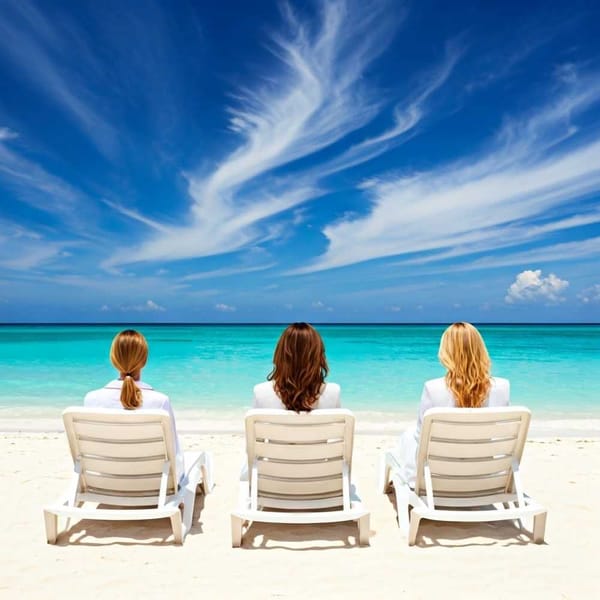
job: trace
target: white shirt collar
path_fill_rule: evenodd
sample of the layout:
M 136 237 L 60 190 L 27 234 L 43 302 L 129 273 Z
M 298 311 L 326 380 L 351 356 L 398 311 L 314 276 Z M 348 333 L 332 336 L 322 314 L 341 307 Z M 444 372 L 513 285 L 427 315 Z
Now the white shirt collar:
M 123 384 L 123 380 L 118 379 L 112 381 L 105 385 L 105 389 L 121 389 Z M 136 386 L 141 389 L 152 390 L 152 386 L 142 381 L 135 381 Z

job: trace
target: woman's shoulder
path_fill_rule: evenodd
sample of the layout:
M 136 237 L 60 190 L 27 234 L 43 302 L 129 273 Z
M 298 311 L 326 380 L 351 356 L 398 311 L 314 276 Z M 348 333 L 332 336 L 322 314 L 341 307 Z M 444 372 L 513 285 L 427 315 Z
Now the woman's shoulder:
M 326 382 L 324 387 L 323 394 L 328 394 L 339 396 L 341 392 L 341 388 L 339 384 L 331 382 Z
M 147 408 L 162 408 L 170 405 L 170 401 L 169 396 L 149 386 L 144 386 L 140 385 L 139 387 L 142 392 L 143 401 Z
M 88 405 L 92 404 L 102 398 L 103 398 L 104 394 L 103 395 L 104 388 L 92 390 L 86 393 L 84 397 L 84 405 Z
M 254 386 L 253 390 L 256 397 L 262 397 L 266 395 L 270 395 L 274 394 L 274 386 L 273 381 L 264 381 Z
M 500 389 L 504 390 L 505 389 L 509 389 L 510 387 L 510 383 L 508 379 L 499 377 L 491 377 L 491 382 L 492 388 Z
M 112 380 L 103 387 L 89 391 L 84 397 L 84 406 L 99 407 L 107 403 L 107 407 L 114 397 L 119 395 L 120 391 L 120 387 L 118 380 Z
M 508 405 L 510 402 L 510 384 L 508 379 L 497 377 L 491 377 L 491 384 L 489 396 L 489 406 L 497 406 Z
M 432 393 L 436 393 L 446 392 L 447 388 L 446 381 L 444 377 L 437 378 L 428 380 L 424 382 L 424 387 L 428 392 Z

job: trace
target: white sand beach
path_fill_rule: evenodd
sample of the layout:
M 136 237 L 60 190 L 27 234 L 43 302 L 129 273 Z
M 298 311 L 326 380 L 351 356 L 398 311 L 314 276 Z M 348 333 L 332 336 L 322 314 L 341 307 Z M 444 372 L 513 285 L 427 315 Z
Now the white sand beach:
M 400 597 L 590 599 L 600 594 L 595 562 L 600 522 L 597 505 L 600 500 L 600 438 L 589 435 L 534 437 L 527 442 L 522 465 L 526 491 L 549 509 L 545 545 L 536 545 L 510 521 L 487 524 L 450 524 L 423 522 L 416 547 L 409 548 L 397 528 L 395 512 L 390 497 L 376 493 L 376 477 L 380 451 L 393 445 L 397 436 L 384 432 L 359 433 L 355 438 L 354 473 L 364 504 L 371 510 L 371 547 L 357 547 L 354 523 L 296 527 L 254 524 L 244 539 L 243 549 L 231 549 L 229 512 L 237 499 L 237 479 L 243 453 L 243 438 L 236 423 L 228 423 L 232 431 L 216 434 L 196 433 L 183 435 L 184 448 L 212 450 L 215 460 L 216 488 L 208 497 L 198 496 L 193 527 L 182 548 L 173 544 L 168 520 L 116 523 L 88 521 L 75 522 L 54 547 L 45 543 L 42 506 L 58 498 L 70 479 L 70 458 L 64 433 L 10 430 L 0 435 L 1 455 L 3 552 L 1 562 L 0 596 L 8 598 L 130 598 L 137 594 L 146 598 L 200 596 L 211 598 L 369 598 Z

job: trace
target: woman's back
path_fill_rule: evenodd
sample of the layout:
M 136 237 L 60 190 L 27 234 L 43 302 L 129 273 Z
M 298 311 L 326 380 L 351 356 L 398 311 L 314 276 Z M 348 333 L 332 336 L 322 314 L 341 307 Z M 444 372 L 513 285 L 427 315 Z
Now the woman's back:
M 438 407 L 455 407 L 457 403 L 451 391 L 447 386 L 446 379 L 443 377 L 426 381 L 424 385 L 419 408 L 417 430 L 420 431 L 420 426 L 422 422 L 425 411 L 431 408 Z M 482 406 L 495 407 L 510 405 L 510 385 L 508 379 L 497 377 L 491 377 L 489 393 Z
M 253 408 L 283 409 L 287 408 L 275 391 L 273 381 L 267 381 L 254 386 Z M 315 409 L 320 409 L 341 408 L 340 394 L 341 394 L 339 385 L 335 383 L 324 383 L 320 394 L 312 408 Z

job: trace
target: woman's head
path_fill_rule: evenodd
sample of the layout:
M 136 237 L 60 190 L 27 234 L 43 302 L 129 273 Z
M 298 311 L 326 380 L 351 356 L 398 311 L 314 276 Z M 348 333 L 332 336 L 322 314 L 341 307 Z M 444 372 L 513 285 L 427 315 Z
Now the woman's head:
M 274 381 L 274 389 L 288 410 L 301 411 L 310 411 L 317 400 L 328 371 L 324 345 L 320 335 L 313 327 L 306 323 L 293 323 L 287 327 L 281 336 L 276 346 L 273 359 L 274 368 L 267 378 Z
M 142 397 L 141 390 L 135 385 L 135 381 L 139 379 L 141 371 L 147 362 L 148 352 L 148 346 L 146 340 L 142 334 L 134 330 L 125 330 L 116 335 L 112 343 L 110 351 L 110 359 L 114 367 L 119 371 L 120 377 L 123 381 L 120 400 L 125 409 L 138 409 L 142 404 Z
M 491 362 L 483 339 L 479 332 L 473 325 L 463 322 L 453 324 L 445 330 L 441 338 L 438 356 L 441 363 L 447 370 L 446 379 L 447 386 L 452 391 L 458 407 L 480 407 L 488 397 L 490 386 L 490 372 Z

